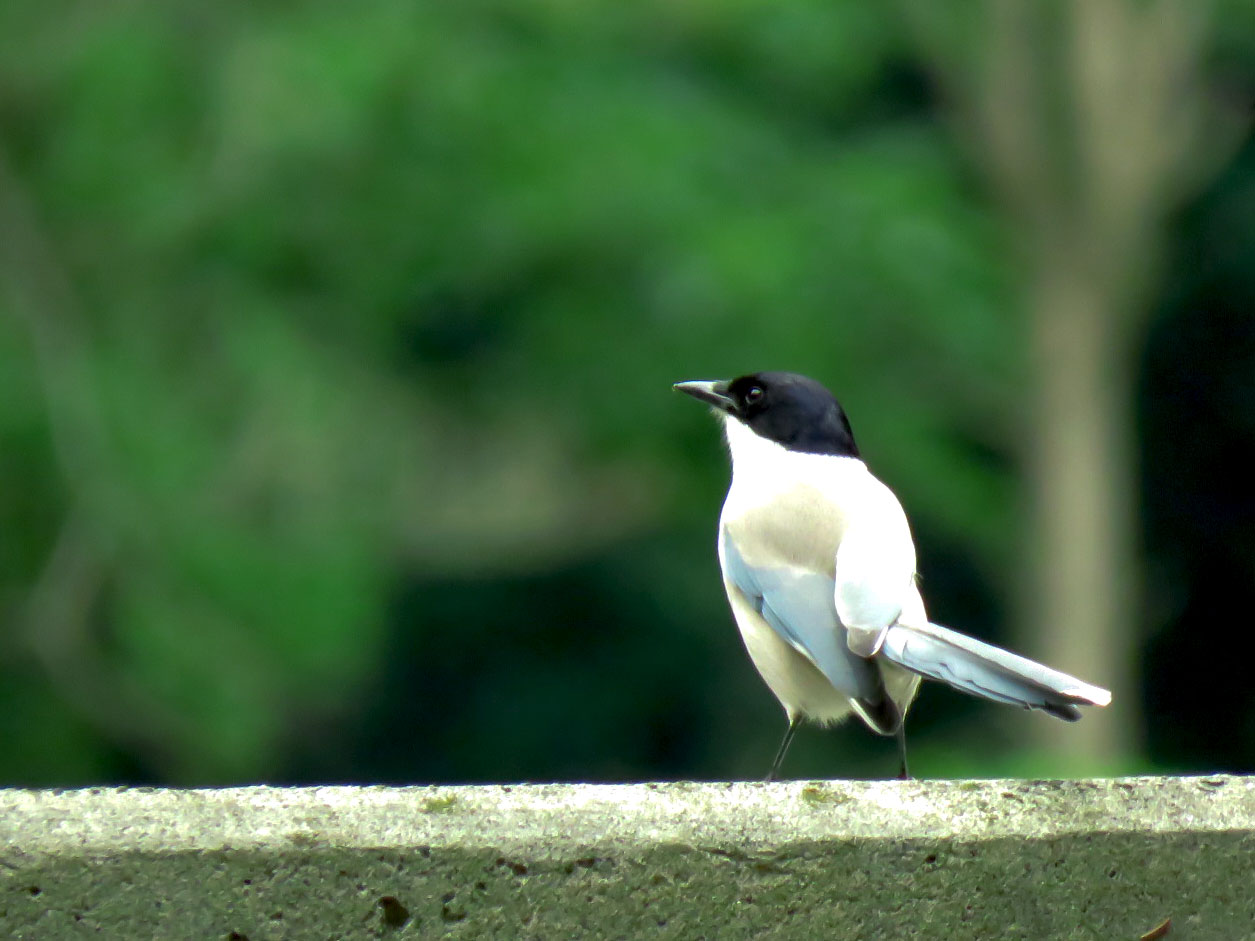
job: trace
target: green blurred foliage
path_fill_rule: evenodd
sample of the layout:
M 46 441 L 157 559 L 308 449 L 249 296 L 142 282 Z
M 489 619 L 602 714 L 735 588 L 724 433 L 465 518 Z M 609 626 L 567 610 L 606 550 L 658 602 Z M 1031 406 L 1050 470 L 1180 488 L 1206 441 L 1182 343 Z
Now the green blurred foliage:
M 71 3 L 0 6 L 0 633 L 0 782 L 586 778 L 760 774 L 782 719 L 745 661 L 717 585 L 712 534 L 726 471 L 713 424 L 668 392 L 671 381 L 783 367 L 821 376 L 844 400 L 868 458 L 904 499 L 919 534 L 930 597 L 952 623 L 993 633 L 1011 587 L 1019 512 L 1012 459 L 1025 354 L 1008 240 L 940 108 L 911 36 L 892 6 L 851 2 L 425 3 L 374 0 L 358 4 Z M 921 725 L 925 775 L 1028 766 L 1001 737 L 971 724 L 984 708 L 933 696 Z M 801 742 L 796 773 L 884 773 L 894 762 L 882 743 L 857 728 Z M 1239 80 L 1249 79 L 1255 26 L 1246 15 L 1226 37 Z

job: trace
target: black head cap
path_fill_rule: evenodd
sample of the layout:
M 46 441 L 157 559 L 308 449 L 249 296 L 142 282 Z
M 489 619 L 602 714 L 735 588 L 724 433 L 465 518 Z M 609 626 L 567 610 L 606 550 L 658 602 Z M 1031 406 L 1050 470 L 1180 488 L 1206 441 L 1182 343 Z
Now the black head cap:
M 836 399 L 824 386 L 812 379 L 796 373 L 770 371 L 748 375 L 726 382 L 693 382 L 676 384 L 676 388 L 709 403 L 738 419 L 758 435 L 794 451 L 858 457 L 859 453 L 848 420 Z

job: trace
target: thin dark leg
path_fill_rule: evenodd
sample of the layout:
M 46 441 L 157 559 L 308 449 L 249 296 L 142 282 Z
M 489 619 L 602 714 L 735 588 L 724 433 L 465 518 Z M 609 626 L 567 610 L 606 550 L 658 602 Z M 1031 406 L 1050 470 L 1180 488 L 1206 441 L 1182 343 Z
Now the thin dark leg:
M 789 724 L 766 779 L 767 782 L 778 780 L 779 771 L 786 753 L 801 722 L 801 716 L 790 716 Z
M 907 761 L 905 729 L 904 717 L 899 723 L 896 732 L 896 737 L 900 760 L 900 771 L 898 777 L 902 780 L 910 780 Z

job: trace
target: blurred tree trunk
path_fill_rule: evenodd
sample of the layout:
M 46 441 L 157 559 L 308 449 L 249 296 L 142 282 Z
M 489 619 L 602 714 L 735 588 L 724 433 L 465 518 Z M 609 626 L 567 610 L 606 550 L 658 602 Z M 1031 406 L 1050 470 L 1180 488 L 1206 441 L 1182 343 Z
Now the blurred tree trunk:
M 1030 348 L 1025 420 L 1020 445 L 1033 497 L 1018 648 L 1024 652 L 1114 691 L 1113 707 L 1091 711 L 1079 728 L 1043 722 L 1028 725 L 1039 746 L 1075 757 L 1078 768 L 1118 765 L 1141 752 L 1138 574 L 1133 385 L 1160 254 L 1163 220 L 1231 141 L 1200 89 L 1200 62 L 1206 33 L 1203 6 L 1186 0 L 989 0 L 963 31 L 922 0 L 906 7 L 954 108 L 964 136 L 985 171 L 1021 250 Z
M 1032 493 L 1032 544 L 1024 558 L 1029 562 L 1019 647 L 1055 666 L 1114 690 L 1114 707 L 1089 711 L 1084 722 L 1070 729 L 1058 723 L 1033 723 L 1025 728 L 1037 736 L 1039 745 L 1081 757 L 1080 765 L 1119 760 L 1140 750 L 1138 674 L 1137 536 L 1133 508 L 1136 490 L 1130 364 L 1133 343 L 1114 329 L 1113 302 L 1094 281 L 1067 269 L 1043 274 L 1029 289 L 1028 306 L 1032 363 L 1031 416 L 1022 445 Z

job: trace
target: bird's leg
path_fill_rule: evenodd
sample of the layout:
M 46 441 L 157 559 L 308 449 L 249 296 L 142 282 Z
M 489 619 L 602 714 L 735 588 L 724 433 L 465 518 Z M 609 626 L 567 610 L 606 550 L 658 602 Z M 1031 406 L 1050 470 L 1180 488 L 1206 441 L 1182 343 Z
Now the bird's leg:
M 910 775 L 908 769 L 906 749 L 905 722 L 903 717 L 899 722 L 896 732 L 896 737 L 900 760 L 900 769 L 898 777 L 901 780 L 910 780 Z
M 778 780 L 779 771 L 786 753 L 797 730 L 801 723 L 801 715 L 790 715 L 788 727 L 774 759 L 770 770 L 765 780 L 769 782 Z

